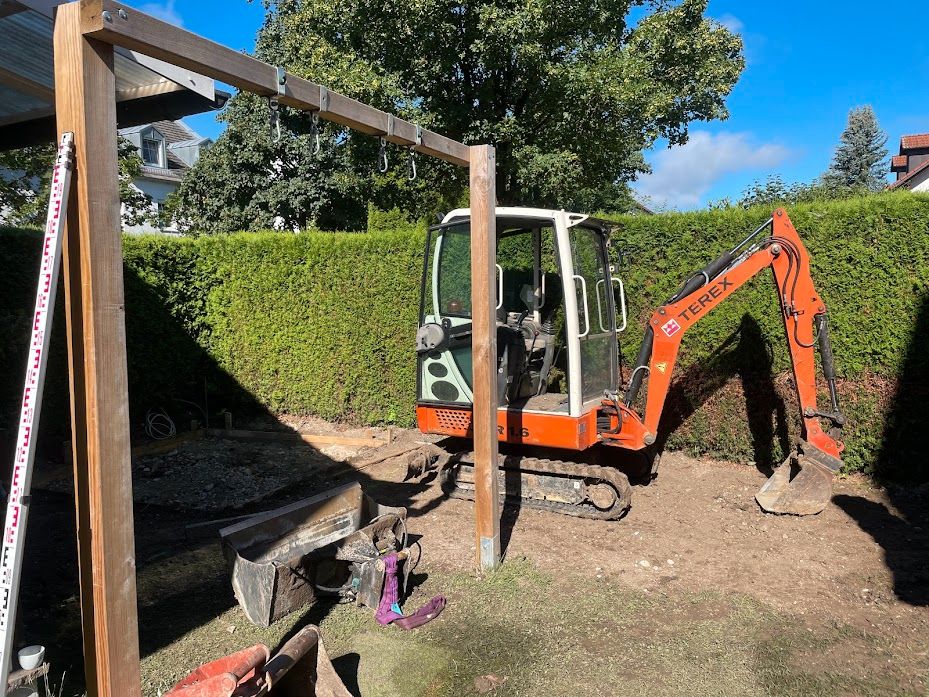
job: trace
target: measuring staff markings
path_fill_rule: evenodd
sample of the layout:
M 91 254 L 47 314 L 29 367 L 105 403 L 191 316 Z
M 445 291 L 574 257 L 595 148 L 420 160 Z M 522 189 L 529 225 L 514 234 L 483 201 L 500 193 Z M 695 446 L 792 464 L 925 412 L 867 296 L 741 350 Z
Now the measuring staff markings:
M 65 133 L 62 137 L 54 168 L 41 259 L 17 439 L 0 558 L 0 663 L 0 694 L 5 696 L 10 668 L 15 619 L 31 481 L 35 455 L 34 433 L 40 414 L 49 340 L 61 254 L 61 236 L 73 161 L 73 134 Z

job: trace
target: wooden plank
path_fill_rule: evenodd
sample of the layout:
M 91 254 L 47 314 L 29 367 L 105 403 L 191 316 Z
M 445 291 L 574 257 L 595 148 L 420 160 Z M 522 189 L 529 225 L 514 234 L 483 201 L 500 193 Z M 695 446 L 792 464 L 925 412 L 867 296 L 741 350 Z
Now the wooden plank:
M 79 3 L 60 5 L 54 29 L 56 108 L 59 133 L 74 132 L 76 166 L 70 194 L 63 256 L 70 382 L 75 496 L 86 685 L 89 697 L 137 697 L 141 694 L 136 593 L 126 354 L 117 159 L 115 83 L 112 46 L 82 36 Z
M 301 442 L 313 445 L 342 445 L 350 447 L 380 447 L 387 444 L 386 440 L 371 437 L 345 436 L 326 434 L 317 434 L 298 432 L 237 430 L 233 429 L 212 429 L 206 429 L 206 436 L 232 439 L 286 442 Z
M 497 373 L 496 324 L 496 297 L 495 150 L 492 145 L 471 146 L 470 166 L 471 299 L 472 311 L 473 416 L 472 420 L 474 449 L 476 538 L 477 560 L 480 567 L 486 570 L 496 568 L 500 563 L 500 509 L 498 495 Z
M 278 76 L 276 67 L 157 19 L 113 0 L 81 0 L 83 31 L 86 36 L 127 48 L 227 83 L 246 91 L 265 96 L 278 95 Z M 334 91 L 328 91 L 328 105 L 320 105 L 320 85 L 286 73 L 283 91 L 279 98 L 281 104 L 304 110 L 319 111 L 322 118 L 370 135 L 384 135 L 391 142 L 404 146 L 416 146 L 416 125 L 394 117 L 391 129 L 387 113 Z M 417 152 L 436 157 L 461 166 L 468 166 L 469 146 L 423 128 L 421 144 L 416 147 Z
M 18 669 L 10 673 L 7 684 L 7 690 L 10 691 L 18 687 L 35 684 L 34 683 L 40 678 L 48 674 L 50 667 L 49 662 L 44 662 L 35 668 L 27 670 L 23 669 Z

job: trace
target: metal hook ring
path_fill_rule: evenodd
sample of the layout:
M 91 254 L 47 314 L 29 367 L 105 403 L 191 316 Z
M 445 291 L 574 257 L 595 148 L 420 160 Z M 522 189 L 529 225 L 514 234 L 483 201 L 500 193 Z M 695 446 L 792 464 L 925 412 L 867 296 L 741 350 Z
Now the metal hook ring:
M 269 124 L 274 135 L 273 140 L 276 143 L 280 142 L 281 138 L 281 130 L 279 108 L 279 104 L 277 96 L 268 96 L 269 114 Z
M 314 111 L 311 115 L 311 134 L 314 139 L 314 146 L 311 154 L 314 156 L 318 155 L 321 149 L 320 133 L 319 128 L 319 111 Z
M 413 148 L 411 147 L 408 152 L 408 180 L 412 182 L 417 179 L 417 168 L 415 156 Z
M 383 136 L 379 138 L 380 146 L 378 154 L 378 171 L 381 173 L 386 173 L 389 167 L 389 163 L 386 150 L 386 140 Z

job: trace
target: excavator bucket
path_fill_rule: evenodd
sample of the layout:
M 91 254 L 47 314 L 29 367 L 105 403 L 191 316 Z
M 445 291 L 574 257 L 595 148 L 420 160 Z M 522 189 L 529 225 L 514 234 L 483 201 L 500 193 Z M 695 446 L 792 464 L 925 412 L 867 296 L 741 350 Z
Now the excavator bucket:
M 756 500 L 763 510 L 770 513 L 798 515 L 812 515 L 820 513 L 832 499 L 832 487 L 833 473 L 828 467 L 801 453 L 794 452 L 783 462 L 755 495 Z

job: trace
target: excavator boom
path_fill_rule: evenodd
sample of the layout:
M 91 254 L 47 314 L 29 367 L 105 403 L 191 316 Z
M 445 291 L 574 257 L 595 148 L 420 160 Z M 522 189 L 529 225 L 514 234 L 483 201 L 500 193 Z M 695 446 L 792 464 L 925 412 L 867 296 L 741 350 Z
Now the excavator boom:
M 808 253 L 785 211 L 779 208 L 770 219 L 741 243 L 689 279 L 682 289 L 652 314 L 623 405 L 611 400 L 617 415 L 617 427 L 602 436 L 628 448 L 639 449 L 654 443 L 682 339 L 688 330 L 764 269 L 772 269 L 780 303 L 802 419 L 802 439 L 797 451 L 772 476 L 756 497 L 760 505 L 770 512 L 804 514 L 820 512 L 831 499 L 831 476 L 841 468 L 843 444 L 837 439 L 846 420 L 839 409 L 825 304 L 814 287 L 810 274 Z M 830 398 L 830 411 L 821 411 L 817 404 L 816 365 L 814 348 L 818 347 Z M 647 374 L 648 386 L 643 419 L 632 408 Z M 830 421 L 829 432 L 823 430 L 820 419 Z M 771 233 L 759 239 L 758 235 L 768 228 Z

